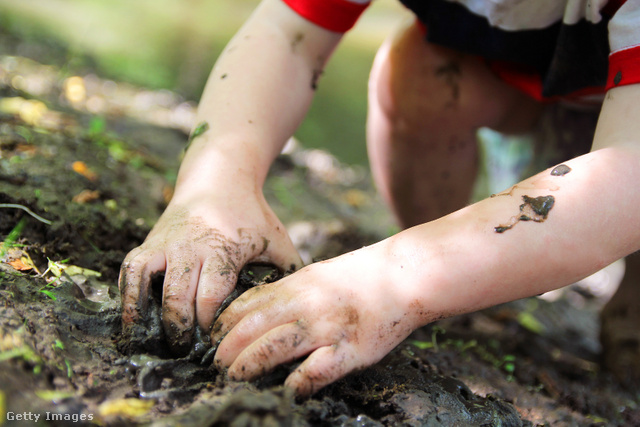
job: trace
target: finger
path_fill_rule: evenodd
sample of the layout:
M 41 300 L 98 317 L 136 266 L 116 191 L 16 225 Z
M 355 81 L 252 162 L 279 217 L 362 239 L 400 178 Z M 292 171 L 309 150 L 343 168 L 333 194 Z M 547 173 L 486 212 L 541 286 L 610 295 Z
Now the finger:
M 225 309 L 215 322 L 211 330 L 211 343 L 217 343 L 231 331 L 240 338 L 240 341 L 248 344 L 252 337 L 255 339 L 270 329 L 265 325 L 263 325 L 264 320 L 263 313 L 270 303 L 278 295 L 283 296 L 278 291 L 281 287 L 281 281 L 277 283 L 257 286 L 248 290 L 232 302 L 230 306 Z M 280 313 L 289 311 L 281 303 L 280 305 Z M 295 319 L 291 313 L 289 318 L 280 323 L 286 323 Z M 244 323 L 241 327 L 236 327 L 240 322 Z M 273 317 L 269 320 L 274 321 Z
M 290 362 L 309 353 L 317 348 L 303 322 L 295 321 L 276 327 L 265 334 L 242 351 L 229 367 L 228 373 L 229 377 L 235 380 L 241 379 L 250 380 L 268 372 L 280 364 Z
M 123 310 L 122 315 L 122 321 L 125 326 L 135 322 L 141 317 L 146 315 L 151 284 L 151 278 L 153 274 L 165 269 L 166 265 L 166 261 L 164 253 L 159 250 L 147 250 L 140 248 L 136 248 L 126 257 L 120 269 L 119 286 Z
M 287 233 L 276 230 L 276 236 L 273 243 L 266 239 L 264 249 L 253 257 L 251 261 L 265 262 L 272 263 L 284 272 L 293 272 L 298 270 L 304 266 L 303 262 L 291 240 Z
M 195 252 L 192 248 L 180 245 L 173 248 L 167 255 L 167 268 L 165 276 L 163 291 L 162 314 L 163 325 L 170 347 L 175 351 L 181 352 L 188 350 L 194 330 L 195 306 L 195 299 L 200 267 L 200 262 Z
M 269 306 L 251 311 L 245 314 L 233 318 L 229 321 L 222 320 L 224 324 L 223 328 L 230 331 L 220 337 L 225 337 L 220 344 L 216 353 L 215 362 L 216 366 L 229 366 L 245 348 L 271 330 L 281 325 L 287 324 L 295 321 L 300 318 L 293 311 L 288 309 L 286 304 L 279 304 L 277 307 Z M 265 289 L 268 285 L 262 285 Z M 219 341 L 211 341 L 215 343 Z
M 313 394 L 325 386 L 343 377 L 362 366 L 352 354 L 352 348 L 347 344 L 336 344 L 329 346 L 321 347 L 316 350 L 297 368 L 288 377 L 285 382 L 285 386 L 294 389 L 296 393 L 302 396 L 307 396 Z
M 236 267 L 230 268 L 227 262 L 218 257 L 212 257 L 205 260 L 202 267 L 199 279 L 196 296 L 196 317 L 201 328 L 205 331 L 210 331 L 216 312 L 225 299 L 227 298 L 236 286 L 237 274 Z

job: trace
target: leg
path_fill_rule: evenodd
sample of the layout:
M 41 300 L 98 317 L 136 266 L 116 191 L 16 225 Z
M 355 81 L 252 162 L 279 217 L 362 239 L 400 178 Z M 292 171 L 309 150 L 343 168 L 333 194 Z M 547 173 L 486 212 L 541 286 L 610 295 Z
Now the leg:
M 407 227 L 431 220 L 463 207 L 469 202 L 477 171 L 478 150 L 476 140 L 476 132 L 479 127 L 486 126 L 504 132 L 526 131 L 534 124 L 541 110 L 540 105 L 496 78 L 479 58 L 427 43 L 421 30 L 414 22 L 400 28 L 385 42 L 376 56 L 369 84 L 368 147 L 371 166 L 377 187 L 403 227 Z

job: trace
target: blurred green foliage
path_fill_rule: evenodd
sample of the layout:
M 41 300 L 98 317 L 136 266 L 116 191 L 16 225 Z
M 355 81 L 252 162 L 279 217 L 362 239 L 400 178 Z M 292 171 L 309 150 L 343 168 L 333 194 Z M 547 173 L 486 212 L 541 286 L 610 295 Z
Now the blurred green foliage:
M 212 65 L 228 41 L 257 5 L 258 0 L 37 0 L 0 0 L 0 34 L 18 39 L 17 51 L 8 53 L 0 38 L 0 53 L 29 56 L 38 61 L 60 66 L 72 73 L 95 72 L 101 76 L 152 88 L 165 88 L 177 91 L 189 99 L 198 100 Z M 377 0 L 354 29 L 348 34 L 323 75 L 312 109 L 297 135 L 305 147 L 326 148 L 347 163 L 367 163 L 364 144 L 366 109 L 366 91 L 369 69 L 377 47 L 395 24 L 406 13 L 396 0 Z

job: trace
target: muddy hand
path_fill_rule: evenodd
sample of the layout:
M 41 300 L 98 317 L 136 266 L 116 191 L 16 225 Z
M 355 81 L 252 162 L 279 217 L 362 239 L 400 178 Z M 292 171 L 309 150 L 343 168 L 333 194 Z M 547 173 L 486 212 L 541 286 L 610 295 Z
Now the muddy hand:
M 173 350 L 183 353 L 190 347 L 196 320 L 203 330 L 209 331 L 216 311 L 220 305 L 235 287 L 238 273 L 245 264 L 251 261 L 270 262 L 285 271 L 300 268 L 301 261 L 282 225 L 266 206 L 243 206 L 243 215 L 216 214 L 221 209 L 201 203 L 196 207 L 169 207 L 143 244 L 129 253 L 122 265 L 119 282 L 123 308 L 122 320 L 125 328 L 144 319 L 151 296 L 151 277 L 158 272 L 165 271 L 162 298 L 162 322 L 170 345 Z M 254 218 L 246 216 L 252 212 L 257 212 Z M 239 218 L 245 219 L 241 224 Z
M 220 368 L 228 367 L 228 377 L 238 380 L 250 380 L 268 372 L 280 364 L 308 356 L 287 378 L 285 385 L 294 389 L 301 395 L 309 395 L 352 371 L 372 364 L 378 361 L 417 327 L 419 320 L 410 307 L 411 296 L 383 272 L 381 251 L 368 247 L 331 260 L 309 266 L 275 283 L 250 289 L 231 304 L 215 322 L 212 332 L 212 343 L 220 341 L 214 362 Z

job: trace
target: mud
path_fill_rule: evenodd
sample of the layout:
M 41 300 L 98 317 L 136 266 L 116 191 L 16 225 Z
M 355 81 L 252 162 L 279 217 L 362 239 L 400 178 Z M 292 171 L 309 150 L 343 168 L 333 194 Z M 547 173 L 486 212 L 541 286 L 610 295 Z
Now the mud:
M 512 217 L 506 224 L 495 227 L 494 230 L 497 233 L 502 233 L 514 227 L 519 221 L 526 221 L 543 222 L 547 219 L 549 212 L 552 208 L 555 202 L 555 198 L 550 195 L 537 197 L 533 198 L 524 194 L 522 197 L 524 203 L 519 206 L 520 213 L 516 216 Z
M 189 138 L 187 145 L 188 146 L 194 139 L 203 134 L 209 129 L 209 125 L 208 122 L 204 121 L 204 122 L 199 123 L 194 129 Z M 226 74 L 225 73 L 222 78 L 226 78 Z
M 441 78 L 451 91 L 451 98 L 446 105 L 447 108 L 454 108 L 458 105 L 460 96 L 460 88 L 459 83 L 462 73 L 460 65 L 456 60 L 451 60 L 443 65 L 436 68 L 435 73 L 436 77 Z
M 572 169 L 568 166 L 564 164 L 562 164 L 558 166 L 554 167 L 550 173 L 553 176 L 563 176 L 569 173 Z
M 11 112 L 0 115 L 0 204 L 19 204 L 52 223 L 47 225 L 21 209 L 0 207 L 0 238 L 4 248 L 0 257 L 0 394 L 5 425 L 21 425 L 6 418 L 8 412 L 42 414 L 37 425 L 61 425 L 52 415 L 79 420 L 72 425 L 144 425 L 163 426 L 242 425 L 449 426 L 526 426 L 637 425 L 640 420 L 638 390 L 624 388 L 598 365 L 597 311 L 587 298 L 580 309 L 570 303 L 576 298 L 562 298 L 551 304 L 534 298 L 442 321 L 417 331 L 380 363 L 350 375 L 303 400 L 281 386 L 292 366 L 281 368 L 254 382 L 233 382 L 207 363 L 208 335 L 198 331 L 187 356 L 173 356 L 164 338 L 159 305 L 162 277 L 152 280 L 148 314 L 142 323 L 122 334 L 117 279 L 120 264 L 127 252 L 140 244 L 165 206 L 171 185 L 170 178 L 188 135 L 137 124 L 122 116 L 108 119 L 106 131 L 91 131 L 92 116 L 70 112 L 57 95 L 47 100 L 49 110 L 60 112 L 55 126 L 30 124 Z M 291 231 L 294 242 L 309 259 L 323 259 L 371 243 L 387 234 L 390 226 L 370 184 L 370 177 L 333 162 L 330 171 L 315 169 L 309 153 L 299 149 L 278 159 L 264 188 L 269 201 Z M 237 293 L 256 284 L 277 280 L 280 273 L 262 265 L 242 273 Z M 97 192 L 94 199 L 72 201 L 84 189 Z M 0 84 L 1 96 L 19 96 L 16 90 Z M 93 174 L 82 174 L 73 165 L 80 160 Z M 159 134 L 167 138 L 163 144 L 151 144 Z

